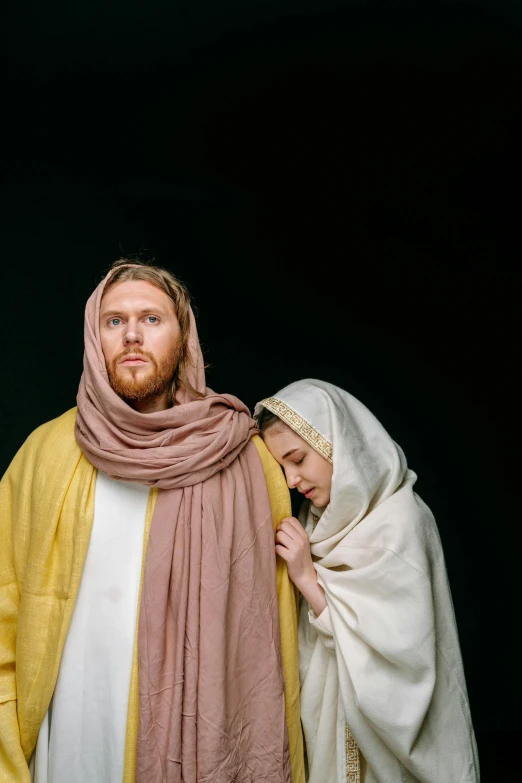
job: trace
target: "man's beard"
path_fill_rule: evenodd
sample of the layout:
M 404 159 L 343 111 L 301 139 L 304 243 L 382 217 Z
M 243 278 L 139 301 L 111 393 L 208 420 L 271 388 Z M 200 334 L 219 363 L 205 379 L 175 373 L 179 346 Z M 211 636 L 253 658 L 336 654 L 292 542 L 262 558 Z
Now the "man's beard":
M 136 402 L 151 401 L 161 396 L 172 386 L 182 347 L 177 343 L 161 362 L 157 361 L 152 353 L 134 349 L 129 349 L 121 353 L 107 366 L 108 378 L 112 389 L 125 401 L 129 403 Z M 147 358 L 150 364 L 147 372 L 143 373 L 141 367 L 128 367 L 123 370 L 119 365 L 125 355 L 132 354 L 141 355 Z

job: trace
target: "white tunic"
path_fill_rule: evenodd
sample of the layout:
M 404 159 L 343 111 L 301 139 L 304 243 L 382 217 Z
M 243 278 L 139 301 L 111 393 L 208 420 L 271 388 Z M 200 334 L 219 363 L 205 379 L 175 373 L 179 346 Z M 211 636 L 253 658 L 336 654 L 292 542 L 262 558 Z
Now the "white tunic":
M 138 605 L 145 521 L 149 488 L 138 484 L 116 481 L 98 471 L 96 482 L 93 527 L 74 612 L 64 648 L 53 698 L 41 728 L 31 765 L 32 783 L 122 783 L 128 704 Z

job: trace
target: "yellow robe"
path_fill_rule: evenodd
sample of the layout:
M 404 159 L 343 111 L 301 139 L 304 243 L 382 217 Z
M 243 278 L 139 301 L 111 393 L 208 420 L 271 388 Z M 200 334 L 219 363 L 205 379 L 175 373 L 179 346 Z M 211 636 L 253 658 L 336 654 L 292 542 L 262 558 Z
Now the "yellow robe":
M 79 587 L 93 520 L 96 471 L 80 451 L 74 436 L 76 409 L 72 410 L 35 430 L 14 458 L 0 485 L 0 783 L 29 783 L 28 762 L 34 751 L 40 727 L 54 692 L 62 653 Z M 300 724 L 296 593 L 288 577 L 285 564 L 278 559 L 277 577 L 282 653 L 286 690 L 286 705 L 293 783 L 304 783 L 303 745 Z M 290 513 L 289 494 L 280 469 L 259 437 L 253 438 L 263 464 L 275 526 Z M 124 783 L 135 781 L 136 744 L 139 712 L 137 655 L 135 642 L 126 737 Z M 151 490 L 149 497 L 145 529 L 146 543 L 158 490 Z

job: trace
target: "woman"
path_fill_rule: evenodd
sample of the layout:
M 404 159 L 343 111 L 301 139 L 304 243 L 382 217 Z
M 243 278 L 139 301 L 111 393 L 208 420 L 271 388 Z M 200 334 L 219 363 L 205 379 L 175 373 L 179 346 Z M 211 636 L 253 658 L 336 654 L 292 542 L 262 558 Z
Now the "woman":
M 276 532 L 276 553 L 287 561 L 289 575 L 301 594 L 299 637 L 302 724 L 306 745 L 308 783 L 478 783 L 479 768 L 454 614 L 441 545 L 433 515 L 413 490 L 417 475 L 407 468 L 403 452 L 374 417 L 357 399 L 338 387 L 318 380 L 301 380 L 257 404 L 254 414 L 266 445 L 285 471 L 288 485 L 306 495 L 299 518 L 285 518 Z

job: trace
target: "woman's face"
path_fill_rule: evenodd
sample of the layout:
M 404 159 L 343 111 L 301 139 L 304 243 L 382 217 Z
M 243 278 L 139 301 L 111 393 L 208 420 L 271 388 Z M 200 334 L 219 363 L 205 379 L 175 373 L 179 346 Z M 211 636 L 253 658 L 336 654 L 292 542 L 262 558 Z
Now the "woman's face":
M 266 430 L 263 437 L 268 449 L 284 470 L 289 488 L 296 488 L 318 508 L 323 508 L 328 505 L 330 498 L 333 466 L 303 439 L 289 427 L 281 421 L 273 425 Z

